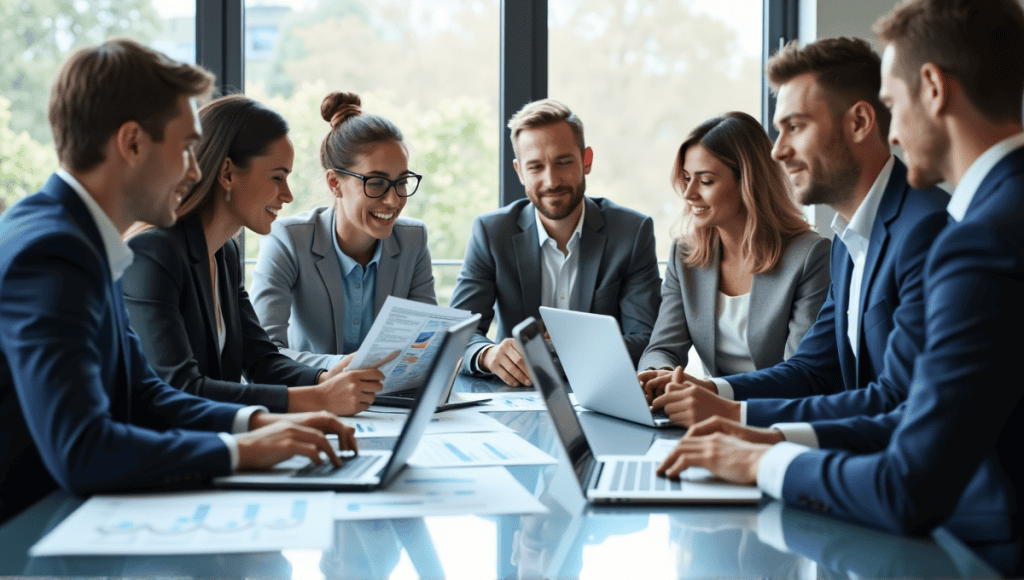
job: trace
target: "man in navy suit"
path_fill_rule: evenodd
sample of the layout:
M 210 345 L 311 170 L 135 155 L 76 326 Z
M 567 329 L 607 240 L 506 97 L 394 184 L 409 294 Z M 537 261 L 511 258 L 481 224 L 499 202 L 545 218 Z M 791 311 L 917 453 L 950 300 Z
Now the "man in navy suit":
M 0 520 L 5 520 L 59 486 L 78 495 L 118 489 L 156 488 L 197 482 L 238 469 L 262 469 L 298 453 L 319 462 L 322 450 L 338 465 L 324 432 L 338 433 L 343 448 L 354 446 L 353 431 L 328 414 L 274 415 L 260 408 L 218 403 L 183 393 L 160 380 L 145 360 L 136 334 L 129 328 L 119 279 L 133 257 L 120 235 L 134 222 L 144 221 L 160 226 L 172 225 L 182 192 L 201 177 L 192 148 L 200 134 L 195 98 L 208 92 L 213 79 L 205 70 L 179 63 L 128 40 L 115 40 L 77 52 L 66 61 L 52 87 L 49 116 L 61 166 L 39 192 L 14 205 L 0 219 L 0 413 L 0 449 L 4 450 L 0 465 Z
M 824 451 L 784 442 L 773 446 L 754 444 L 723 434 L 684 438 L 663 464 L 662 471 L 671 477 L 690 465 L 702 465 L 731 480 L 756 484 L 772 496 L 833 516 L 906 533 L 925 533 L 942 524 L 1009 575 L 1020 575 L 1024 524 L 1020 509 L 1024 478 L 1019 446 L 1024 439 L 1024 409 L 1018 359 L 1023 345 L 1020 330 L 1024 323 L 1024 133 L 1020 107 L 1024 98 L 1024 64 L 1019 51 L 1024 44 L 1024 10 L 1017 0 L 918 0 L 900 5 L 876 23 L 875 30 L 884 42 L 881 98 L 893 114 L 890 142 L 904 147 L 910 184 L 924 187 L 944 180 L 956 186 L 948 208 L 951 223 L 936 240 L 925 264 L 925 347 L 917 358 L 908 400 L 890 414 L 846 422 L 848 449 Z M 860 428 L 870 423 L 875 426 L 861 435 Z
M 924 316 L 923 272 L 926 255 L 937 234 L 947 225 L 945 207 L 949 196 L 937 188 L 918 190 L 908 187 L 905 165 L 892 155 L 886 141 L 891 115 L 879 100 L 880 58 L 861 38 L 823 39 L 801 48 L 794 42 L 780 50 L 768 61 L 767 78 L 778 95 L 774 123 L 779 132 L 772 154 L 789 175 L 797 200 L 806 205 L 825 203 L 838 212 L 830 227 L 836 235 L 831 258 L 832 284 L 817 319 L 790 360 L 760 371 L 704 381 L 677 371 L 668 393 L 654 400 L 654 407 L 663 408 L 675 422 L 687 427 L 713 416 L 762 427 L 782 422 L 772 434 L 779 441 L 815 442 L 814 428 L 801 422 L 887 412 L 906 399 L 913 363 L 922 346 L 921 328 Z

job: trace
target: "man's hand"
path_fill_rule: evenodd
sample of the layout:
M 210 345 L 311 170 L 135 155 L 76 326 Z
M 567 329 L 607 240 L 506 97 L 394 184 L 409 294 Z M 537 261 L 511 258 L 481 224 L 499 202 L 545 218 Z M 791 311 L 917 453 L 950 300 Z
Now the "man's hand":
M 340 362 L 327 371 L 320 374 L 317 379 L 317 384 L 321 384 L 346 370 L 355 354 L 356 353 L 350 353 L 343 358 Z
M 786 440 L 783 434 L 779 429 L 760 428 L 743 425 L 738 422 L 719 416 L 715 416 L 695 424 L 688 429 L 685 438 L 703 437 L 716 433 L 721 433 L 751 443 L 772 445 Z
M 506 338 L 496 345 L 489 346 L 484 349 L 478 361 L 482 370 L 493 373 L 509 386 L 532 386 L 525 363 L 514 340 L 510 338 Z
M 756 484 L 761 458 L 772 446 L 749 443 L 728 435 L 717 433 L 706 437 L 683 437 L 657 470 L 657 474 L 672 478 L 678 477 L 680 473 L 688 467 L 695 466 L 706 468 L 716 475 L 728 481 L 743 484 Z
M 288 392 L 289 397 L 288 406 L 289 412 L 297 412 L 326 410 L 337 415 L 350 416 L 365 410 L 374 402 L 375 394 L 384 388 L 382 382 L 386 376 L 377 368 L 398 356 L 399 351 L 395 351 L 366 369 L 352 370 L 344 370 L 317 386 L 291 388 Z
M 321 464 L 320 452 L 324 452 L 335 466 L 341 466 L 340 460 L 327 439 L 326 432 L 338 435 L 338 449 L 355 451 L 357 447 L 353 428 L 343 424 L 331 413 L 322 411 L 311 413 L 278 414 L 261 412 L 254 413 L 250 418 L 250 432 L 235 436 L 239 449 L 239 470 L 254 470 L 267 469 L 278 463 L 295 455 L 307 456 L 316 464 Z
M 736 421 L 740 420 L 740 403 L 725 399 L 686 380 L 683 384 L 670 383 L 665 393 L 652 401 L 651 406 L 652 410 L 663 409 L 673 423 L 684 427 L 688 427 L 713 416 L 721 416 Z
M 713 381 L 698 379 L 686 373 L 682 366 L 677 366 L 674 370 L 656 369 L 641 371 L 638 375 L 649 403 L 666 392 L 669 383 L 678 383 L 689 382 L 701 387 L 717 395 L 719 391 Z

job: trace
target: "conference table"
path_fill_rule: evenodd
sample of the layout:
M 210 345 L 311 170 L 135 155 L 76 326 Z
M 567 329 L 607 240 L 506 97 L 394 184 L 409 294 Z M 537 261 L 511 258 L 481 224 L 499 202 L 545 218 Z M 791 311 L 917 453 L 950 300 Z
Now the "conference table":
M 765 499 L 755 506 L 659 505 L 599 507 L 586 503 L 546 411 L 507 411 L 490 414 L 534 445 L 558 459 L 557 465 L 506 467 L 513 477 L 550 510 L 546 514 L 474 515 L 334 522 L 333 549 L 219 555 L 28 557 L 28 548 L 84 502 L 60 490 L 51 494 L 0 527 L 0 575 L 61 576 L 250 578 L 501 578 L 846 578 L 850 577 L 997 578 L 998 573 L 942 528 L 923 538 L 902 537 L 838 522 Z M 584 411 L 580 415 L 590 445 L 598 455 L 643 455 L 657 438 L 679 439 L 683 430 L 655 429 Z M 456 393 L 499 393 L 510 389 L 492 381 L 459 376 Z M 362 439 L 360 448 L 389 448 L 394 439 Z

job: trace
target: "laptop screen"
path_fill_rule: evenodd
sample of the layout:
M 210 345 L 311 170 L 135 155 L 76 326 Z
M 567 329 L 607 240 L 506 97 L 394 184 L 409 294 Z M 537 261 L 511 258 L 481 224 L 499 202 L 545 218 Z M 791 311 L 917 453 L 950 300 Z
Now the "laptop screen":
M 542 326 L 532 316 L 512 330 L 513 334 L 518 340 L 533 381 L 544 397 L 546 405 L 578 479 L 582 485 L 586 485 L 590 469 L 594 461 L 593 454 L 568 395 L 567 387 L 562 379 L 544 339 Z

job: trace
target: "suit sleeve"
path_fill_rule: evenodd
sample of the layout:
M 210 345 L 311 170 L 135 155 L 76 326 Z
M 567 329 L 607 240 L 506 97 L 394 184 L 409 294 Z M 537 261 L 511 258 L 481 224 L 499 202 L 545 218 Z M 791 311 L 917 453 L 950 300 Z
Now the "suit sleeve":
M 275 224 L 270 234 L 261 239 L 259 255 L 253 273 L 252 298 L 252 306 L 262 327 L 269 338 L 282 354 L 300 363 L 317 368 L 331 368 L 340 358 L 335 354 L 319 354 L 294 350 L 289 345 L 288 335 L 292 306 L 293 291 L 298 281 L 299 271 L 296 249 L 286 229 Z
M 814 323 L 830 288 L 830 240 L 822 238 L 816 240 L 804 260 L 804 265 L 801 270 L 802 274 L 793 298 L 788 336 L 783 357 L 787 359 L 795 354 L 802 339 Z
M 620 289 L 620 320 L 624 340 L 634 365 L 638 363 L 649 343 L 661 301 L 661 279 L 659 274 L 653 228 L 653 220 L 649 217 L 645 217 L 640 226 L 634 242 L 625 278 Z
M 670 261 L 667 267 L 665 280 L 662 287 L 660 309 L 654 325 L 650 341 L 642 356 L 638 365 L 639 370 L 668 367 L 685 366 L 688 359 L 688 353 L 692 345 L 692 341 L 689 331 L 683 297 L 680 269 L 683 267 L 681 262 L 678 242 L 674 242 L 670 252 Z
M 461 309 L 480 314 L 481 318 L 477 331 L 469 342 L 463 358 L 462 372 L 472 374 L 471 362 L 476 353 L 493 342 L 486 335 L 494 318 L 496 295 L 496 269 L 489 242 L 482 220 L 478 216 L 473 223 L 472 234 L 468 243 L 465 259 L 453 293 L 450 305 L 453 308 Z
M 747 409 L 748 424 L 764 426 L 777 422 L 810 422 L 884 413 L 890 411 L 906 399 L 911 382 L 914 362 L 924 345 L 924 270 L 928 252 L 937 236 L 947 224 L 946 212 L 933 212 L 913 226 L 899 239 L 891 242 L 897 257 L 895 268 L 898 288 L 898 302 L 893 312 L 894 327 L 887 337 L 882 373 L 863 388 L 852 389 L 837 393 L 790 400 L 767 400 L 749 401 Z
M 104 372 L 111 372 L 109 361 L 119 359 L 98 346 L 110 342 L 111 322 L 117 314 L 112 292 L 119 290 L 109 282 L 106 263 L 77 236 L 58 235 L 36 242 L 13 257 L 0 284 L 0 340 L 28 429 L 48 471 L 63 488 L 78 494 L 137 487 L 161 486 L 173 482 L 229 473 L 229 452 L 216 433 L 182 430 L 182 426 L 213 431 L 228 431 L 239 406 L 214 403 L 184 394 L 157 380 L 145 364 L 132 337 L 123 346 L 135 372 L 128 376 L 127 388 L 132 390 L 133 425 L 115 420 Z
M 762 398 L 793 398 L 824 393 L 834 393 L 843 389 L 843 383 L 835 324 L 836 311 L 834 287 L 830 284 L 821 308 L 814 323 L 801 340 L 794 355 L 787 360 L 768 368 L 749 373 L 724 377 L 733 388 L 735 400 L 744 400 Z M 748 401 L 748 420 L 750 425 L 761 425 L 764 419 L 760 414 L 760 407 L 754 406 L 755 414 L 751 414 L 751 406 L 756 401 Z M 834 263 L 837 246 L 833 244 L 830 264 Z
M 996 482 L 1001 483 L 1017 466 L 1005 463 L 1011 456 L 1016 463 L 1022 418 L 1020 384 L 1006 381 L 1018 373 L 1021 336 L 1006 333 L 1008 324 L 1016 328 L 1024 318 L 1024 261 L 1019 222 L 1001 228 L 967 223 L 949 227 L 937 240 L 926 269 L 926 344 L 914 367 L 914 380 L 904 417 L 884 452 L 866 455 L 837 452 L 810 452 L 797 457 L 785 472 L 784 500 L 795 504 L 803 497 L 815 498 L 831 515 L 906 533 L 925 533 L 949 519 L 969 482 L 985 460 L 1003 459 Z M 1012 516 L 1004 511 L 994 515 L 1004 519 Z M 1003 447 L 1013 445 L 1013 453 Z
M 122 279 L 126 303 L 133 329 L 139 337 L 143 351 L 156 373 L 169 384 L 187 393 L 214 400 L 250 405 L 263 405 L 275 412 L 287 410 L 287 387 L 279 385 L 247 384 L 214 379 L 205 375 L 194 354 L 190 333 L 206 333 L 206 328 L 188 328 L 181 312 L 179 304 L 190 280 L 186 259 L 171 243 L 151 230 L 137 236 L 131 242 L 136 257 Z
M 414 264 L 414 269 L 407 299 L 431 305 L 437 305 L 435 289 L 435 282 L 428 242 L 427 227 L 424 225 L 414 230 L 422 235 L 416 250 L 417 254 Z

